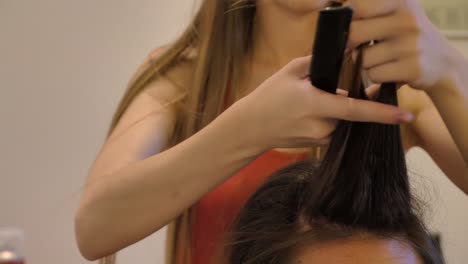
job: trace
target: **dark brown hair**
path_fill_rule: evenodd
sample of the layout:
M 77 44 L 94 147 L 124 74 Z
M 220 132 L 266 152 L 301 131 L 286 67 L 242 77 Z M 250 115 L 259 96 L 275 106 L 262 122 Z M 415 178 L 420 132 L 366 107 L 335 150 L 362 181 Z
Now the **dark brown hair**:
M 344 240 L 358 237 L 367 237 L 396 239 L 411 245 L 425 263 L 443 263 L 418 213 L 418 204 L 411 195 L 399 127 L 395 125 L 341 121 L 338 126 L 323 160 L 320 164 L 307 160 L 289 166 L 275 173 L 249 200 L 238 217 L 228 243 L 227 254 L 228 264 L 244 263 L 281 264 L 291 261 L 291 255 L 301 247 L 332 240 Z M 360 75 L 362 53 L 360 51 L 349 90 L 349 97 L 361 99 L 368 99 L 364 91 Z M 383 84 L 376 101 L 389 104 L 397 105 L 396 88 L 394 84 Z

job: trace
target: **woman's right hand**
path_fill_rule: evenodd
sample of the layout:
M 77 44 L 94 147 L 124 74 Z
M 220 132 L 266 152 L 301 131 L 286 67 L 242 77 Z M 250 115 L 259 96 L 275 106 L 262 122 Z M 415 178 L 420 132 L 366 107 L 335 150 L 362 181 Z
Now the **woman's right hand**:
M 308 74 L 311 56 L 296 58 L 265 81 L 251 93 L 235 103 L 226 112 L 238 120 L 243 130 L 253 143 L 265 150 L 276 148 L 292 148 L 309 147 L 313 144 L 322 143 L 327 143 L 336 126 L 338 120 L 342 120 L 396 124 L 410 122 L 413 117 L 410 113 L 396 107 L 375 102 L 350 98 L 344 95 L 336 95 L 325 92 L 312 86 L 308 78 Z

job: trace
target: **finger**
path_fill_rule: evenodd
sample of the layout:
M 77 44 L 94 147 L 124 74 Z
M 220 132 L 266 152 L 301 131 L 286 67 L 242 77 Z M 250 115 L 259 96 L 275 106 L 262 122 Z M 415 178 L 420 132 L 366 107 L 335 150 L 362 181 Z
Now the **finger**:
M 391 39 L 387 41 L 379 42 L 379 43 L 371 46 L 365 47 L 363 51 L 363 56 L 362 67 L 364 70 L 368 70 L 371 68 L 387 63 L 397 60 L 399 55 L 396 51 L 395 44 Z
M 395 61 L 400 58 L 405 57 L 412 56 L 418 52 L 418 38 L 415 36 L 406 37 L 380 42 L 374 45 L 366 47 L 363 52 L 363 69 L 368 70 L 374 67 Z
M 351 23 L 349 39 L 348 44 L 348 48 L 355 48 L 361 44 L 376 40 L 385 40 L 397 36 L 399 36 L 403 33 L 410 33 L 417 32 L 419 28 L 418 24 L 412 14 L 405 11 L 397 14 L 361 20 L 356 20 Z
M 379 84 L 373 84 L 371 85 L 365 89 L 365 92 L 368 98 L 373 99 L 374 99 L 378 96 L 380 89 L 381 85 Z
M 398 124 L 412 121 L 413 117 L 411 113 L 394 106 L 370 101 L 344 97 L 330 94 L 321 94 L 321 97 L 319 101 L 320 109 L 322 114 L 331 118 L 341 119 L 350 121 L 383 123 L 388 124 Z
M 348 93 L 349 95 L 348 91 L 341 89 L 337 89 L 336 92 L 336 94 L 341 96 L 348 97 Z
M 394 82 L 399 83 L 409 83 L 417 81 L 421 78 L 422 74 L 420 67 L 418 67 L 419 63 L 419 56 L 409 56 L 396 61 L 377 66 L 372 68 L 367 71 L 368 78 L 374 83 Z
M 387 15 L 392 13 L 396 11 L 401 5 L 401 0 L 390 0 L 392 1 L 384 0 L 371 0 L 373 1 L 365 0 L 351 0 L 346 2 L 346 5 L 351 7 L 354 11 L 354 17 L 360 19 L 365 18 L 369 18 Z
M 392 17 L 384 16 L 386 17 L 381 17 L 363 20 L 353 21 L 350 26 L 350 30 L 348 42 L 348 47 L 353 49 L 364 43 L 367 43 L 374 40 L 384 40 L 396 35 L 395 24 Z
M 285 69 L 290 73 L 294 74 L 299 77 L 304 77 L 308 75 L 312 56 L 310 55 L 308 56 L 296 58 L 294 59 L 285 66 Z

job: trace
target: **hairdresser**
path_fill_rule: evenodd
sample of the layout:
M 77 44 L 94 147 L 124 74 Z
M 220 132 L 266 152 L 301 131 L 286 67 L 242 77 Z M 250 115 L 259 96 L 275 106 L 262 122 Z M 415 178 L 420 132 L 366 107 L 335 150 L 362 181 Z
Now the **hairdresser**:
M 246 200 L 271 173 L 293 162 L 309 158 L 320 158 L 338 120 L 344 120 L 400 124 L 405 150 L 418 146 L 425 150 L 453 183 L 463 192 L 468 193 L 468 63 L 430 22 L 416 0 L 353 0 L 345 3 L 354 9 L 347 57 L 359 45 L 374 40 L 379 42 L 364 49 L 363 62 L 365 71 L 372 83 L 397 82 L 402 86 L 398 89 L 399 108 L 374 102 L 349 99 L 342 90 L 335 95 L 313 87 L 307 78 L 319 11 L 328 3 L 324 0 L 204 0 L 192 23 L 175 42 L 154 51 L 134 76 L 112 122 L 108 138 L 89 172 L 89 178 L 76 217 L 77 242 L 84 257 L 91 260 L 109 256 L 169 224 L 167 251 L 168 263 L 214 264 L 226 231 Z M 367 89 L 370 95 L 378 92 L 378 84 Z

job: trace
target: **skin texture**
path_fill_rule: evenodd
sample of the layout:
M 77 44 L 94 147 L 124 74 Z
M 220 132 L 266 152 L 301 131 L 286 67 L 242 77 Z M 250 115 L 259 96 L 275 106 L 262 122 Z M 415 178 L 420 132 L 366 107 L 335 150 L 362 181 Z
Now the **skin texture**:
M 402 111 L 396 108 L 322 93 L 305 79 L 314 33 L 318 11 L 325 1 L 303 0 L 258 0 L 258 15 L 255 25 L 252 59 L 246 63 L 241 88 L 251 92 L 233 105 L 218 118 L 200 132 L 173 148 L 167 150 L 167 139 L 175 127 L 176 109 L 168 103 L 180 97 L 178 86 L 190 87 L 191 65 L 180 65 L 171 70 L 165 78 L 160 78 L 150 83 L 145 91 L 134 100 L 120 121 L 116 129 L 102 148 L 89 172 L 89 178 L 76 214 L 75 226 L 78 244 L 83 255 L 89 259 L 96 259 L 115 252 L 140 240 L 163 227 L 209 192 L 221 184 L 265 151 L 274 148 L 284 151 L 308 151 L 311 145 L 326 143 L 335 126 L 337 119 L 391 123 L 413 122 L 403 127 L 406 149 L 416 146 L 424 148 L 452 181 L 462 190 L 468 194 L 468 176 L 466 162 L 468 154 L 467 86 L 468 82 L 467 63 L 425 19 L 415 1 L 360 0 L 350 1 L 361 19 L 353 21 L 350 46 L 373 39 L 387 40 L 365 52 L 364 61 L 374 82 L 398 80 L 412 85 L 419 90 L 406 86 L 398 90 Z M 149 57 L 156 58 L 164 50 L 158 50 Z M 295 106 L 284 112 L 284 105 Z M 414 114 L 414 119 L 407 115 L 407 110 Z M 238 133 L 239 127 L 245 128 L 242 134 Z
M 468 66 L 462 55 L 452 48 L 445 39 L 428 20 L 419 4 L 413 0 L 378 1 L 353 0 L 348 2 L 354 9 L 359 20 L 353 21 L 350 37 L 350 47 L 372 40 L 383 40 L 379 43 L 367 49 L 364 55 L 364 66 L 370 79 L 374 82 L 379 83 L 393 80 L 402 83 L 408 84 L 400 95 L 408 108 L 413 108 L 415 119 L 408 130 L 415 134 L 415 144 L 425 149 L 450 179 L 464 192 L 468 193 L 468 172 L 467 168 L 468 154 L 468 143 L 466 136 L 468 132 L 467 118 L 468 108 L 468 89 L 466 85 Z M 411 91 L 412 88 L 423 92 Z
M 320 245 L 310 246 L 300 251 L 297 255 L 295 260 L 290 263 L 295 264 L 312 264 L 317 263 L 340 264 L 373 264 L 377 263 L 382 264 L 423 264 L 420 258 L 411 247 L 404 243 L 396 240 L 390 240 L 372 239 L 368 238 L 366 239 L 360 239 L 344 241 L 337 241 L 324 243 Z
M 273 1 L 265 0 L 258 1 L 259 5 L 268 5 L 272 6 L 272 5 L 276 6 L 284 12 L 292 15 L 297 17 L 303 15 L 308 15 L 314 12 L 318 9 L 326 5 L 328 1 L 326 0 L 314 0 L 310 1 L 298 0 L 271 0 Z
M 351 26 L 349 48 L 354 48 L 358 45 L 373 40 L 380 40 L 378 44 L 367 48 L 364 53 L 363 64 L 369 78 L 375 83 L 395 81 L 405 84 L 399 91 L 398 95 L 401 108 L 412 112 L 415 117 L 413 122 L 402 126 L 404 146 L 407 150 L 413 147 L 420 147 L 427 151 L 441 169 L 458 188 L 468 194 L 468 141 L 464 135 L 468 135 L 468 95 L 467 80 L 468 64 L 461 54 L 449 45 L 447 41 L 428 20 L 419 4 L 413 0 L 383 1 L 350 0 L 345 3 L 353 8 L 356 16 Z M 278 0 L 269 5 L 259 6 L 258 45 L 269 49 L 258 48 L 255 53 L 267 57 L 276 54 L 287 54 L 283 50 L 295 51 L 290 56 L 308 54 L 312 40 L 310 28 L 294 27 L 297 20 L 312 23 L 316 20 L 311 13 L 303 13 L 297 12 L 299 6 L 305 9 L 320 5 L 322 1 L 310 1 L 300 0 L 294 1 Z M 300 18 L 293 22 L 281 18 L 290 16 L 294 14 Z M 278 55 L 277 63 L 288 60 Z M 290 28 L 298 29 L 297 33 Z

